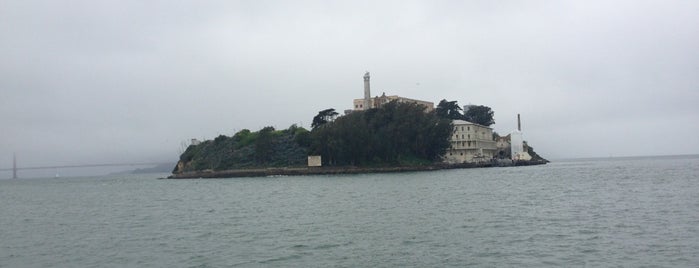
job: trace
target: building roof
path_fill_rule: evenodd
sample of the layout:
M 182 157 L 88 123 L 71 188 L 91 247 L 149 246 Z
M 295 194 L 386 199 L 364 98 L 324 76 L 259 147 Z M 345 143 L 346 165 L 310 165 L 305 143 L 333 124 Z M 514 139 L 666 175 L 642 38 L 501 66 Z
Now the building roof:
M 487 126 L 482 125 L 467 121 L 463 120 L 452 120 L 453 124 L 456 125 L 473 125 L 480 126 L 486 128 L 493 129 Z

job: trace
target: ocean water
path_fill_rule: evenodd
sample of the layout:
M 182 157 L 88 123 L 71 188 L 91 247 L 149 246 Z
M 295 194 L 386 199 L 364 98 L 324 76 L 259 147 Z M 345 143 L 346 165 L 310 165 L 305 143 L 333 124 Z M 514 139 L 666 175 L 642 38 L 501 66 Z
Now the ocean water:
M 154 175 L 40 179 L 0 180 L 0 267 L 399 267 L 609 267 L 699 267 L 699 156 L 676 157 L 572 160 L 556 162 L 542 166 L 450 170 L 412 173 L 219 179 L 163 180 Z

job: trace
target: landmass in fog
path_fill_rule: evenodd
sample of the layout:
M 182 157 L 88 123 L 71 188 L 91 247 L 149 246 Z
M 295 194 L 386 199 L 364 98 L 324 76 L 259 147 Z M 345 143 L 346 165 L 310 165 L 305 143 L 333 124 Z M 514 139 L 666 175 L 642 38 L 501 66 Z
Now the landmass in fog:
M 307 128 L 317 111 L 331 107 L 340 111 L 351 108 L 352 99 L 363 97 L 362 76 L 367 69 L 372 75 L 372 95 L 385 93 L 437 102 L 442 99 L 491 106 L 495 112 L 495 130 L 504 134 L 516 128 L 516 113 L 522 114 L 525 139 L 547 158 L 641 155 L 689 154 L 698 152 L 699 112 L 699 30 L 699 1 L 530 1 L 526 2 L 476 1 L 390 1 L 386 2 L 268 1 L 241 2 L 99 1 L 4 1 L 0 3 L 0 117 L 0 168 L 12 167 L 12 153 L 16 151 L 22 166 L 61 165 L 82 163 L 149 162 L 176 161 L 183 142 L 191 138 L 212 139 L 221 134 L 231 135 L 244 128 L 256 130 L 269 125 L 282 129 L 296 123 Z

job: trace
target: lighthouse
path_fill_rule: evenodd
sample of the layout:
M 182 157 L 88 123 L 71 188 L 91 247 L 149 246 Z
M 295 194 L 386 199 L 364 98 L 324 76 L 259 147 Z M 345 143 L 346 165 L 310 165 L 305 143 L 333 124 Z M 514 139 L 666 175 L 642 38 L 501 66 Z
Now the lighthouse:
M 367 71 L 363 77 L 364 79 L 364 100 L 363 105 L 364 110 L 367 110 L 371 108 L 371 102 L 370 83 L 370 73 Z

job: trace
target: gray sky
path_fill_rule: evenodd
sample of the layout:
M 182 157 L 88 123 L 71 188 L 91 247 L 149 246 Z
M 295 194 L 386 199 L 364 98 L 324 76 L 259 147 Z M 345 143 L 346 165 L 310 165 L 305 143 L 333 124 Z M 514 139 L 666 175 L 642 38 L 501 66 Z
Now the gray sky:
M 495 130 L 504 135 L 516 127 L 516 113 L 522 114 L 525 139 L 543 156 L 553 158 L 699 153 L 699 38 L 699 1 L 248 1 L 52 1 L 0 0 L 0 167 L 12 166 L 12 152 L 17 152 L 23 166 L 117 162 L 176 161 L 181 142 L 191 138 L 210 139 L 246 128 L 253 130 L 269 125 L 281 129 L 295 123 L 308 127 L 314 114 L 325 108 L 350 109 L 353 98 L 363 97 L 363 74 L 367 69 L 372 75 L 372 95 L 384 93 L 437 102 L 442 99 L 491 106 L 496 114 Z

